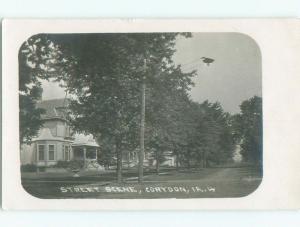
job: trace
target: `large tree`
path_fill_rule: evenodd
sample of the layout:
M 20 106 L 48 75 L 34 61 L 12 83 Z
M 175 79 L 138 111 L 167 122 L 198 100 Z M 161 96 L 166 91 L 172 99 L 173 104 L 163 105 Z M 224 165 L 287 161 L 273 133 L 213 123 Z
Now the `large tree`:
M 167 87 L 160 92 L 155 89 L 148 96 L 148 104 L 146 121 L 147 125 L 146 142 L 147 146 L 154 152 L 154 156 L 156 160 L 156 169 L 159 173 L 159 164 L 166 159 L 164 159 L 165 154 L 172 152 L 176 159 L 177 168 L 180 160 L 179 156 L 183 154 L 187 141 L 187 139 L 193 130 L 193 123 L 189 113 L 192 111 L 191 104 L 192 103 L 187 93 L 187 89 L 188 87 L 192 85 L 191 81 L 188 82 L 184 83 L 187 88 L 177 87 L 178 88 L 169 88 Z
M 180 34 L 174 33 L 158 33 L 144 34 L 98 34 L 56 35 L 48 36 L 53 42 L 60 46 L 60 50 L 73 60 L 73 64 L 68 74 L 58 75 L 58 80 L 62 80 L 66 83 L 66 88 L 73 98 L 70 104 L 72 115 L 72 122 L 76 130 L 99 135 L 103 138 L 110 137 L 109 141 L 113 141 L 117 156 L 117 169 L 118 181 L 122 182 L 122 150 L 137 147 L 140 122 L 141 96 L 141 84 L 144 79 L 147 87 L 147 89 L 153 93 L 164 95 L 170 87 L 174 90 L 186 89 L 191 80 L 192 74 L 182 73 L 179 67 L 175 67 L 171 57 L 175 51 L 174 47 L 176 38 Z M 164 101 L 163 96 L 160 97 L 162 104 Z M 146 106 L 152 105 L 150 101 Z M 189 34 L 181 34 L 185 36 L 189 36 Z M 146 102 L 150 100 L 146 97 Z
M 231 128 L 229 119 L 230 119 L 229 113 L 224 112 L 220 104 L 218 103 L 210 103 L 206 101 L 200 104 L 194 103 L 193 109 L 189 111 L 194 114 L 189 116 L 193 119 L 193 124 L 190 128 L 192 133 L 188 136 L 185 159 L 189 167 L 192 160 L 194 165 L 195 164 L 201 165 L 203 167 L 207 167 L 211 164 L 218 165 L 227 162 L 231 160 L 234 149 L 234 142 Z
M 235 136 L 236 140 L 240 141 L 241 147 L 241 154 L 245 162 L 246 161 L 253 162 L 257 164 L 261 164 L 262 158 L 262 138 L 263 134 L 262 121 L 262 97 L 255 96 L 247 100 L 243 101 L 240 106 L 241 112 L 233 117 L 233 124 L 235 131 Z

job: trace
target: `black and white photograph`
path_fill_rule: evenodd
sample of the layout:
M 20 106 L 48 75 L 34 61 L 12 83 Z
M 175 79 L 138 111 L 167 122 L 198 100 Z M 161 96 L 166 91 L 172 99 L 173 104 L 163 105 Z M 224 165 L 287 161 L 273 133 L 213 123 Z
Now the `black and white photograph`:
M 227 226 L 296 226 L 300 221 L 298 213 L 300 200 L 300 135 L 299 131 L 300 119 L 299 97 L 300 93 L 300 30 L 298 1 L 247 0 L 243 1 L 114 1 L 85 1 L 55 0 L 41 4 L 36 1 L 10 1 L 1 1 L 0 13 L 1 55 L 1 144 L 0 205 L 0 226 L 40 226 L 42 222 L 44 227 L 77 226 L 170 226 L 175 227 L 201 225 L 214 227 Z
M 262 83 L 262 60 L 261 51 L 255 39 L 246 34 L 235 32 L 133 32 L 129 33 L 37 33 L 22 42 L 18 52 L 19 100 L 19 138 L 20 173 L 22 186 L 27 193 L 40 199 L 158 199 L 173 198 L 180 199 L 203 198 L 238 198 L 248 196 L 258 188 L 263 178 L 263 106 Z

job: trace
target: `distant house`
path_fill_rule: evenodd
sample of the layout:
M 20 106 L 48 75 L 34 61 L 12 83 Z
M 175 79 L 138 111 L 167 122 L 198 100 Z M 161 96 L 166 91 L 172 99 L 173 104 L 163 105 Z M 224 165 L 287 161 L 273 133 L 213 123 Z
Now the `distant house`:
M 122 162 L 124 167 L 133 167 L 138 165 L 138 162 L 139 148 L 138 148 L 133 151 L 124 151 L 122 157 Z M 170 151 L 166 151 L 162 154 L 164 155 L 164 159 L 160 164 L 160 166 L 168 166 L 172 167 L 176 166 L 176 158 L 174 154 Z M 144 156 L 143 165 L 147 167 L 152 167 L 156 166 L 156 162 L 155 155 L 152 151 L 146 150 L 144 154 Z
M 42 116 L 43 126 L 40 130 L 37 137 L 33 138 L 30 145 L 22 145 L 21 152 L 21 164 L 34 164 L 40 167 L 47 167 L 55 165 L 58 161 L 83 160 L 86 168 L 100 168 L 97 162 L 97 156 L 99 152 L 99 146 L 94 139 L 92 135 L 74 134 L 73 133 L 69 124 L 66 118 L 66 112 L 68 103 L 68 99 L 56 99 L 54 100 L 49 100 L 43 101 L 38 104 L 38 108 L 42 108 L 46 111 Z

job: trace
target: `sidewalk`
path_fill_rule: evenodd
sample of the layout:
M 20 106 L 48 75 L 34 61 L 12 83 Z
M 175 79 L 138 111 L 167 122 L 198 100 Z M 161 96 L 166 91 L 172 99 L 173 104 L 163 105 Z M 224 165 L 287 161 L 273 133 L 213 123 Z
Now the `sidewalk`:
M 33 180 L 38 179 L 56 179 L 67 178 L 78 179 L 74 177 L 73 177 L 75 173 L 74 173 L 70 171 L 65 171 L 67 172 L 61 172 L 57 173 L 53 172 L 38 172 L 40 173 L 34 172 L 21 172 L 21 175 L 22 179 L 29 179 Z M 115 171 L 113 170 L 108 170 L 102 171 L 104 170 L 99 171 L 95 170 L 87 170 L 89 171 L 83 170 L 78 173 L 81 177 L 85 176 L 89 177 L 93 176 L 106 175 L 111 174 L 115 174 Z

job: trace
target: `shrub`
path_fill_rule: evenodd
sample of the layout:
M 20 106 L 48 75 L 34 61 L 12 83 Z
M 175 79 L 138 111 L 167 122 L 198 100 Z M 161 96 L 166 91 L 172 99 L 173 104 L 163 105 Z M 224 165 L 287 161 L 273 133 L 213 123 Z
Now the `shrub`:
M 55 167 L 60 168 L 70 169 L 73 170 L 80 169 L 84 167 L 84 161 L 80 160 L 73 160 L 69 161 L 58 161 L 56 165 L 55 166 Z
M 68 161 L 64 161 L 60 160 L 61 161 L 58 161 L 56 165 L 53 167 L 62 168 L 68 168 L 69 166 L 69 162 Z
M 69 162 L 69 168 L 72 170 L 82 169 L 84 166 L 84 161 L 78 160 L 73 160 Z
M 28 164 L 24 165 L 21 165 L 21 171 L 24 172 L 36 172 L 37 170 L 37 166 L 33 164 Z
M 38 166 L 37 168 L 39 172 L 45 172 L 46 171 L 46 167 L 44 166 Z

